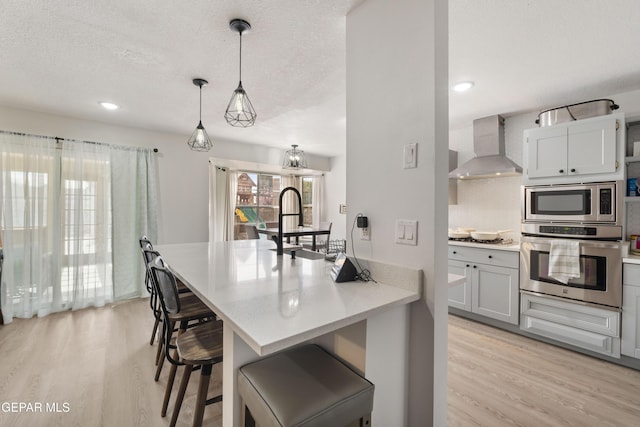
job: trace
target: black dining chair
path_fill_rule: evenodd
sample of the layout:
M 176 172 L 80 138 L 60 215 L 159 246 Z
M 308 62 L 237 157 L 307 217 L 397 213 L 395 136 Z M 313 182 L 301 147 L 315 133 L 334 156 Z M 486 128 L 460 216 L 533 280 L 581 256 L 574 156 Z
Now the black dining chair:
M 172 371 L 174 375 L 178 366 L 184 366 L 184 372 L 174 406 L 170 427 L 175 426 L 184 397 L 191 373 L 195 367 L 200 367 L 200 379 L 194 412 L 193 426 L 201 427 L 202 423 L 205 405 L 222 401 L 222 394 L 207 400 L 207 393 L 213 365 L 222 362 L 223 350 L 223 326 L 222 321 L 216 320 L 205 322 L 190 329 L 186 329 L 186 319 L 191 317 L 188 313 L 190 307 L 185 307 L 178 292 L 175 276 L 164 262 L 162 257 L 158 256 L 149 264 L 153 282 L 156 286 L 164 317 L 169 320 L 164 323 L 165 358 L 172 364 Z M 163 404 L 162 416 L 166 415 L 173 379 L 168 383 Z M 177 337 L 173 341 L 173 328 L 166 326 L 173 322 L 181 322 L 180 331 Z

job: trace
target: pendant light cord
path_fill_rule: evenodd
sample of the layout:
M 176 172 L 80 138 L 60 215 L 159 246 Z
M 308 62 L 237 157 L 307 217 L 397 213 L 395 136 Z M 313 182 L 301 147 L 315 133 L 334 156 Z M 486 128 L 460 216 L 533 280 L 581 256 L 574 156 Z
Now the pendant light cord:
M 202 101 L 201 93 L 202 89 L 202 84 L 199 85 L 200 89 L 200 93 L 199 114 L 199 120 L 201 123 L 201 119 Z
M 239 80 L 241 83 L 241 79 L 242 61 L 242 31 L 239 32 L 240 40 L 239 59 Z

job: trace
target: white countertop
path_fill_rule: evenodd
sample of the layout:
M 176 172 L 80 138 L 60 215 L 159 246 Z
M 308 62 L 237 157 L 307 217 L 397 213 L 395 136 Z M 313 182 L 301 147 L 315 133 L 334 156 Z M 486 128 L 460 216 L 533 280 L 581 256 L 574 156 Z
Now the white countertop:
M 640 264 L 640 255 L 638 255 L 628 254 L 627 256 L 623 257 L 623 263 L 634 264 Z
M 262 240 L 246 240 L 229 242 L 160 245 L 156 248 L 178 277 L 183 281 L 259 355 L 266 355 L 319 336 L 364 319 L 394 306 L 407 304 L 419 299 L 419 293 L 397 287 L 371 282 L 356 282 L 334 283 L 330 275 L 331 263 L 323 260 L 293 259 L 288 255 L 276 256 L 273 242 Z
M 449 245 L 458 246 L 463 246 L 480 248 L 485 249 L 500 250 L 516 252 L 519 252 L 520 248 L 519 242 L 515 242 L 511 244 L 500 244 L 480 243 L 449 240 L 448 243 Z

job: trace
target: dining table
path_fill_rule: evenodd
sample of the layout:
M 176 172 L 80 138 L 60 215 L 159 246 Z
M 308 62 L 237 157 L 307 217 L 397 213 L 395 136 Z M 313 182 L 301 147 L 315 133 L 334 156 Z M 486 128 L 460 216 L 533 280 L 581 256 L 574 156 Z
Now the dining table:
M 156 245 L 157 249 L 173 273 L 224 322 L 223 337 L 222 386 L 223 391 L 222 422 L 223 427 L 236 427 L 240 425 L 241 414 L 237 383 L 237 370 L 247 363 L 304 343 L 315 342 L 340 357 L 353 363 L 376 386 L 373 413 L 378 425 L 404 425 L 407 383 L 409 304 L 421 298 L 420 283 L 410 288 L 370 281 L 334 282 L 331 276 L 333 263 L 323 259 L 315 260 L 277 254 L 272 242 L 262 239 L 249 240 Z
M 282 237 L 287 239 L 287 243 L 291 243 L 291 238 L 294 237 L 296 244 L 299 244 L 299 237 L 304 236 L 312 236 L 312 250 L 316 251 L 317 247 L 316 242 L 316 237 L 322 235 L 330 235 L 330 229 L 310 227 L 297 227 L 295 228 L 288 228 L 283 230 Z M 279 232 L 279 228 L 275 227 L 273 228 L 257 228 L 257 232 L 260 234 L 266 235 L 268 240 L 272 240 L 272 236 L 278 236 Z

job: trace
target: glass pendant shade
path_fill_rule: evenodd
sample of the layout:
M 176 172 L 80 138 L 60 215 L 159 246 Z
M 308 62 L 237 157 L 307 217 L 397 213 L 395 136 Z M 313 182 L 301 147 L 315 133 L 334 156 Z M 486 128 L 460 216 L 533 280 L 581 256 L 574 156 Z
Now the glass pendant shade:
M 245 91 L 242 86 L 242 82 L 240 82 L 238 88 L 234 91 L 225 113 L 225 119 L 230 125 L 238 127 L 247 127 L 252 126 L 255 122 L 257 115 Z
M 203 125 L 201 120 L 202 100 L 202 86 L 208 84 L 207 80 L 196 78 L 198 79 L 193 79 L 193 84 L 200 87 L 200 109 L 199 122 L 196 128 L 187 142 L 192 151 L 201 151 L 199 152 L 209 151 L 213 146 L 212 142 L 209 137 Z
M 189 147 L 194 151 L 202 151 L 200 152 L 208 151 L 212 148 L 213 144 L 200 120 L 198 125 L 189 139 L 188 142 Z
M 307 168 L 307 165 L 305 155 L 303 151 L 297 149 L 298 145 L 292 145 L 292 149 L 286 151 L 284 157 L 282 167 L 285 169 L 302 169 Z
M 257 115 L 242 85 L 242 33 L 252 28 L 248 22 L 241 19 L 234 19 L 229 23 L 231 30 L 239 33 L 240 46 L 239 53 L 239 84 L 232 96 L 225 112 L 225 120 L 231 125 L 237 127 L 249 127 L 254 125 Z

